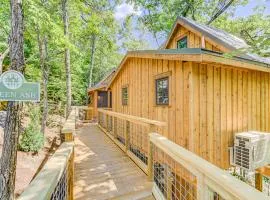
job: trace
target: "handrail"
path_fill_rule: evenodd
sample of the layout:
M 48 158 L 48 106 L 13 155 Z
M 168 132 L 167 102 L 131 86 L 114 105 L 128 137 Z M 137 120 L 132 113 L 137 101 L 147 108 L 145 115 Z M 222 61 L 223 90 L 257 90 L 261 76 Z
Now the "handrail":
M 70 114 L 63 127 L 61 134 L 62 143 L 59 148 L 47 162 L 42 169 L 33 180 L 25 190 L 20 196 L 17 200 L 34 200 L 38 199 L 41 200 L 56 199 L 60 199 L 73 200 L 73 194 L 74 162 L 74 144 L 73 140 L 75 132 L 75 125 L 76 113 L 74 107 L 70 113 Z
M 120 119 L 126 120 L 134 123 L 139 124 L 146 126 L 153 125 L 161 127 L 164 127 L 168 125 L 166 124 L 168 123 L 154 120 L 152 120 L 145 118 L 134 116 L 132 115 L 124 114 L 116 112 L 103 109 L 98 109 L 98 112 L 100 112 L 104 114 L 110 115 L 111 116 L 116 117 Z
M 141 168 L 147 175 L 150 167 L 148 160 L 147 160 L 149 156 L 148 145 L 149 142 L 148 133 L 156 131 L 157 129 L 161 129 L 168 125 L 166 122 L 157 121 L 144 118 L 116 112 L 103 109 L 98 109 L 98 120 L 99 126 L 120 148 Z
M 194 174 L 199 174 L 197 184 L 201 184 L 202 193 L 206 192 L 205 186 L 206 186 L 217 193 L 222 197 L 226 199 L 249 200 L 259 199 L 262 200 L 270 200 L 265 195 L 254 188 L 230 175 L 229 173 L 219 168 L 205 160 L 193 153 L 187 150 L 166 138 L 156 133 L 152 133 L 149 135 L 151 144 L 160 149 L 167 155 L 190 171 Z M 207 199 L 205 194 L 201 194 L 201 196 L 197 199 Z
M 53 193 L 65 170 L 67 170 L 66 168 L 70 159 L 71 159 L 73 152 L 73 143 L 63 143 L 55 153 L 48 161 L 42 169 L 21 195 L 18 199 L 19 200 L 45 200 L 50 199 Z

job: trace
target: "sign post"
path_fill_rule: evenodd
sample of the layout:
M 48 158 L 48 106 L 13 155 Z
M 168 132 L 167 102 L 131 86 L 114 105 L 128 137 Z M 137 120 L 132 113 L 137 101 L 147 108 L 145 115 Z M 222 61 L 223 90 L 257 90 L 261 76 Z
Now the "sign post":
M 40 100 L 40 84 L 38 83 L 27 82 L 24 77 L 20 72 L 13 70 L 11 70 L 4 73 L 0 76 L 0 101 L 20 101 L 39 102 Z

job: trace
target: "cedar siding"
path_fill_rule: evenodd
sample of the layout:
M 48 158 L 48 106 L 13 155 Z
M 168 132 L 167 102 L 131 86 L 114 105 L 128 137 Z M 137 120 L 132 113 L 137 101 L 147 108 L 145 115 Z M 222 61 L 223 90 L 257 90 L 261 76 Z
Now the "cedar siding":
M 269 98 L 270 88 L 270 73 L 228 66 L 220 64 L 191 62 L 176 60 L 141 58 L 128 57 L 110 86 L 113 95 L 112 102 L 112 110 L 118 112 L 156 120 L 168 122 L 168 127 L 158 131 L 171 140 L 222 168 L 229 168 L 229 154 L 228 147 L 233 146 L 233 133 L 250 130 L 265 131 L 270 132 L 270 102 Z M 169 105 L 156 105 L 155 100 L 155 78 L 164 75 L 169 75 Z M 122 105 L 121 87 L 128 85 L 128 105 Z M 136 126 L 132 126 L 130 131 L 144 131 L 146 135 L 148 130 L 137 130 Z

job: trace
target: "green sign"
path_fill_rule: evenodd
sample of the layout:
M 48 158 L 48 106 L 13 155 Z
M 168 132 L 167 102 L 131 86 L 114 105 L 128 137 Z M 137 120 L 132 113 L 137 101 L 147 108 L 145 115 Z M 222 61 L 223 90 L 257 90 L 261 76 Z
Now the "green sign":
M 34 83 L 26 82 L 24 77 L 20 72 L 12 70 L 11 70 L 4 73 L 0 76 L 0 101 L 29 101 L 36 102 L 40 101 L 40 84 L 38 83 Z

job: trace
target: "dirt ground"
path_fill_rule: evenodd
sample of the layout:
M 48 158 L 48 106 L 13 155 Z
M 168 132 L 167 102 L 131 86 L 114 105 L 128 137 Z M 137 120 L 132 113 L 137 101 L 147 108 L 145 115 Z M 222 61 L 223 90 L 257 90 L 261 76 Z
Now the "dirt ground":
M 54 116 L 50 118 L 57 118 L 56 120 L 52 119 L 47 120 L 50 121 L 54 121 L 54 124 L 50 124 L 50 126 L 46 128 L 45 139 L 45 144 L 43 149 L 41 150 L 36 154 L 31 153 L 18 151 L 17 156 L 16 182 L 15 187 L 15 192 L 16 196 L 19 196 L 22 192 L 28 185 L 31 181 L 35 175 L 42 167 L 47 160 L 53 153 L 56 150 L 60 143 L 60 138 L 59 133 L 60 129 L 61 128 L 57 127 L 58 124 L 57 120 L 61 124 L 63 120 L 59 121 L 59 117 L 58 116 Z M 3 130 L 0 126 L 0 157 L 2 153 L 3 137 Z M 28 119 L 25 119 L 24 124 L 28 124 Z

